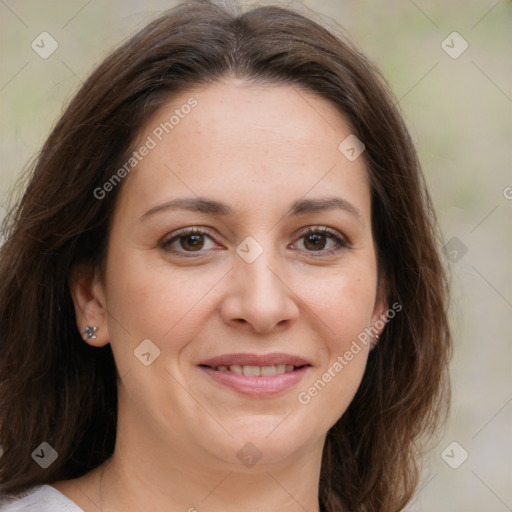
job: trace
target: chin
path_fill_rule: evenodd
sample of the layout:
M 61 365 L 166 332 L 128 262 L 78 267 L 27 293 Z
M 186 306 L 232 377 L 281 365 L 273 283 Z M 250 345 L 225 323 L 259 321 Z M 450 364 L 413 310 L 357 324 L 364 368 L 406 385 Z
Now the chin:
M 204 436 L 204 430 L 198 443 L 204 444 L 205 439 L 209 439 L 210 443 L 204 447 L 213 457 L 226 463 L 230 470 L 236 469 L 241 470 L 250 469 L 254 471 L 254 465 L 261 467 L 269 465 L 275 465 L 295 457 L 319 440 L 324 438 L 323 432 L 306 432 L 303 424 L 301 428 L 291 418 L 292 414 L 285 420 L 286 415 L 280 417 L 270 416 L 257 416 L 248 418 L 236 428 L 228 429 L 234 436 L 214 434 L 217 442 L 213 442 L 214 436 Z

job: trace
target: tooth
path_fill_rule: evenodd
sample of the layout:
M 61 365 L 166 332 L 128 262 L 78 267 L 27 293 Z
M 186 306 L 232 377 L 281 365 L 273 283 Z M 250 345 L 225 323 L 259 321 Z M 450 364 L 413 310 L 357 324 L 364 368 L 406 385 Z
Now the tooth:
M 261 367 L 261 376 L 275 376 L 276 374 L 276 367 L 274 366 L 263 366 L 265 367 Z
M 243 369 L 243 374 L 246 376 L 260 376 L 261 374 L 261 370 L 259 366 L 245 366 L 244 364 Z
M 285 371 L 288 372 L 290 372 L 294 370 L 294 366 L 292 365 L 286 365 Z
M 242 375 L 241 374 L 243 373 L 242 366 L 238 365 L 231 365 L 230 367 L 229 365 L 229 370 L 234 373 Z
M 223 365 L 219 366 L 218 365 L 215 369 L 218 371 L 227 371 L 228 369 L 228 367 Z
M 285 373 L 286 371 L 286 365 L 282 364 L 281 365 L 277 365 L 275 366 L 276 370 L 276 375 L 280 375 Z

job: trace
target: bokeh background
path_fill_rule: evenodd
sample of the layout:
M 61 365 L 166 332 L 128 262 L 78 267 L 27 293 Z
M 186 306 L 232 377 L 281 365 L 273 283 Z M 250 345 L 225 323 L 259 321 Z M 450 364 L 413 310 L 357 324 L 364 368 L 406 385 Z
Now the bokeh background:
M 408 510 L 418 512 L 512 512 L 512 97 L 512 2 L 508 0 L 451 1 L 435 0 L 323 0 L 242 2 L 242 6 L 270 4 L 287 5 L 312 16 L 348 37 L 378 65 L 389 82 L 417 145 L 446 244 L 444 250 L 452 275 L 452 323 L 456 350 L 452 361 L 453 399 L 450 419 L 437 444 L 425 461 L 421 489 Z M 9 193 L 43 142 L 65 106 L 87 75 L 111 50 L 160 13 L 178 3 L 172 0 L 0 0 L 0 153 L 0 219 L 9 203 Z M 43 59 L 30 45 L 47 31 L 59 46 L 52 54 Z

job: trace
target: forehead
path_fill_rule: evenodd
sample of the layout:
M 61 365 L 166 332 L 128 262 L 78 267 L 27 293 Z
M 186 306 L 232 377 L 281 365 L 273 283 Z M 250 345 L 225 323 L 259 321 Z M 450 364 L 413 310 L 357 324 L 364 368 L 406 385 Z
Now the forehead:
M 122 195 L 131 196 L 135 191 L 138 201 L 146 204 L 184 194 L 228 197 L 246 204 L 256 200 L 263 206 L 267 197 L 275 204 L 281 200 L 289 202 L 310 192 L 322 195 L 338 191 L 350 195 L 359 195 L 359 202 L 369 195 L 364 158 L 349 161 L 338 149 L 341 142 L 352 133 L 350 125 L 329 101 L 291 85 L 258 85 L 232 80 L 182 93 L 174 97 L 151 117 L 144 127 L 135 147 L 151 146 L 129 177 Z

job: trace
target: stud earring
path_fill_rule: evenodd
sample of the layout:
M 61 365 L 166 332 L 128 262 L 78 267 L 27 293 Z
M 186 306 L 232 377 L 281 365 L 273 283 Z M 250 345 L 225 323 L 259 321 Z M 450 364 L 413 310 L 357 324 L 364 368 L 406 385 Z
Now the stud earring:
M 86 336 L 88 340 L 94 340 L 97 338 L 96 333 L 98 329 L 98 327 L 94 326 L 87 326 L 84 330 L 83 332 Z

